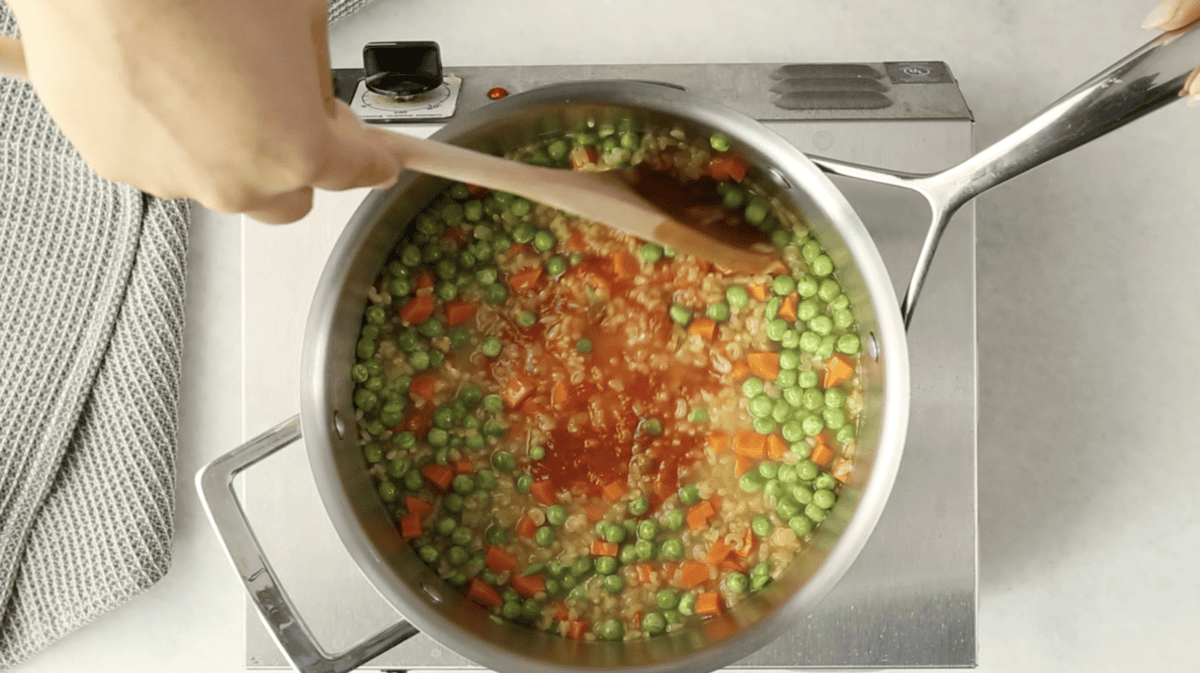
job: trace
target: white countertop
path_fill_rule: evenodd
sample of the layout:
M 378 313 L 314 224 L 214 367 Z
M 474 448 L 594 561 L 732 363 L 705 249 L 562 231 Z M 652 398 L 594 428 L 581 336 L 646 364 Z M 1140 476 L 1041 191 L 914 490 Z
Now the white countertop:
M 1194 482 L 1200 471 L 1200 365 L 1193 356 L 1200 329 L 1200 111 L 1177 104 L 981 197 L 978 207 L 980 584 L 979 665 L 980 671 L 1180 671 L 1200 668 L 1192 647 L 1200 594 L 1193 568 L 1200 553 L 1200 503 Z M 332 31 L 333 62 L 338 68 L 359 66 L 361 45 L 372 40 L 433 39 L 440 43 L 446 65 L 943 60 L 950 65 L 975 115 L 978 147 L 989 144 L 1071 88 L 1150 39 L 1138 27 L 1154 0 L 892 0 L 887 3 L 833 3 L 823 0 L 512 0 L 502 5 L 484 0 L 378 0 Z M 236 673 L 243 670 L 242 589 L 202 514 L 192 480 L 199 467 L 242 442 L 239 233 L 236 219 L 200 212 L 192 226 L 173 569 L 160 584 L 20 666 L 22 673 L 88 670 L 94 673 Z

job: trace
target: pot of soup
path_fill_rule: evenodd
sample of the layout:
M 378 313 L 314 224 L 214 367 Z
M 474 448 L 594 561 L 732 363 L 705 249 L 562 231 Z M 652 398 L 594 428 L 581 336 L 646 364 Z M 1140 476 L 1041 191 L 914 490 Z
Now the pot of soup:
M 348 671 L 418 631 L 487 668 L 503 671 L 703 671 L 730 665 L 771 641 L 808 613 L 852 565 L 883 511 L 901 459 L 908 416 L 909 380 L 905 330 L 940 233 L 953 210 L 976 194 L 1171 100 L 1200 56 L 1200 40 L 1186 32 L 1158 39 L 1077 90 L 1001 143 L 941 175 L 898 175 L 807 157 L 753 119 L 675 88 L 636 82 L 576 82 L 515 95 L 456 120 L 434 139 L 531 163 L 579 171 L 642 167 L 689 196 L 696 217 L 773 245 L 780 267 L 739 274 L 522 198 L 423 175 L 403 174 L 393 189 L 368 196 L 346 227 L 325 268 L 310 310 L 304 342 L 300 415 L 208 466 L 197 478 L 211 518 L 271 632 L 299 671 Z M 316 644 L 276 582 L 231 492 L 232 476 L 303 434 L 324 506 L 347 549 L 371 583 L 407 620 L 341 654 L 327 654 Z M 900 305 L 867 229 L 822 170 L 917 189 L 930 200 L 934 220 L 908 294 Z

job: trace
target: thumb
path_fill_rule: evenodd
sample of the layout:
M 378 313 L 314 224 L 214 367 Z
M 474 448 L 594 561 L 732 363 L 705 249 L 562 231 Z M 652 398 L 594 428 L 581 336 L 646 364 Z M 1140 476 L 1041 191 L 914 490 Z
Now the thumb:
M 386 140 L 390 132 L 364 125 L 344 103 L 337 101 L 330 123 L 329 147 L 325 155 L 325 161 L 312 186 L 322 189 L 337 191 L 363 187 L 369 187 L 386 185 L 394 181 L 400 169 L 400 159 L 390 150 Z

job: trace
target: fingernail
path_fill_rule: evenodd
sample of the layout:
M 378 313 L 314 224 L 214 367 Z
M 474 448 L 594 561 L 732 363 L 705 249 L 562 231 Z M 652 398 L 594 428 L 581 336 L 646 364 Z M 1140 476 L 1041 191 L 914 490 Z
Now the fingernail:
M 1174 15 L 1175 9 L 1175 0 L 1162 0 L 1147 16 L 1142 25 L 1143 29 L 1147 29 L 1158 28 L 1161 24 L 1169 19 Z

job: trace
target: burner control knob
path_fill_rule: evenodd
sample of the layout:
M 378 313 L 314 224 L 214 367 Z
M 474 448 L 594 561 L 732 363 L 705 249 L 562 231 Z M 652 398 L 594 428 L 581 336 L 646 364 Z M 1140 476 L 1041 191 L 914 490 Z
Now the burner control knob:
M 438 43 L 430 41 L 415 42 L 372 42 L 363 47 L 365 85 L 371 92 L 402 100 L 408 99 L 435 89 L 443 83 L 442 68 Z

